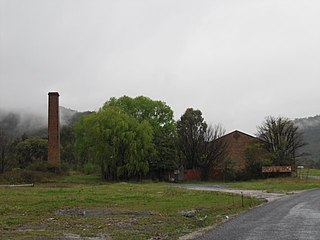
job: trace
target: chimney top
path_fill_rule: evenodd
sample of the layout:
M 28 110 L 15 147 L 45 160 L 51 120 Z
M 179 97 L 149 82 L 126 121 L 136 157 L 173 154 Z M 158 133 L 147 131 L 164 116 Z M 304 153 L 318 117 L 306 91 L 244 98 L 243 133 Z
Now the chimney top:
M 57 92 L 49 92 L 48 95 L 58 95 L 59 97 L 59 93 Z

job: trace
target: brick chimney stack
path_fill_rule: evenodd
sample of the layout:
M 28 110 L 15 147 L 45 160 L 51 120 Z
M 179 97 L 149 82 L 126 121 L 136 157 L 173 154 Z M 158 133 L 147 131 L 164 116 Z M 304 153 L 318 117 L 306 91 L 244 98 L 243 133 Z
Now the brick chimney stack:
M 49 95 L 48 110 L 48 164 L 60 167 L 61 163 L 60 158 L 60 140 L 59 119 L 59 93 L 57 92 L 49 92 L 48 95 Z

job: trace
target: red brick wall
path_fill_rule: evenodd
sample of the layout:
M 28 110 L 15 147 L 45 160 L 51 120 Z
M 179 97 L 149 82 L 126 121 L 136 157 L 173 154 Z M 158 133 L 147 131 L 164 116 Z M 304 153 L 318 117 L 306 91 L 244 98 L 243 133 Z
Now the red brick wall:
M 228 146 L 227 145 L 227 150 L 226 159 L 230 159 L 234 164 L 234 168 L 240 169 L 244 170 L 246 161 L 245 152 L 249 145 L 256 143 L 257 139 L 254 137 L 239 131 L 234 131 L 222 137 L 223 140 L 227 142 Z M 201 180 L 201 171 L 197 169 L 188 169 L 184 171 L 184 175 L 183 180 Z M 216 168 L 211 171 L 209 178 L 211 180 L 222 180 L 224 177 L 223 171 L 224 167 L 222 162 Z
M 185 172 L 184 173 L 183 180 L 201 180 L 201 171 L 197 169 L 187 169 L 183 171 Z
M 228 144 L 227 151 L 227 158 L 228 158 L 233 161 L 235 165 L 234 166 L 239 169 L 244 169 L 245 167 L 246 158 L 245 156 L 245 152 L 249 145 L 253 144 L 258 140 L 254 137 L 238 131 L 234 131 L 234 132 L 228 134 L 223 137 L 223 138 L 227 143 Z
M 49 95 L 48 120 L 48 163 L 53 165 L 60 166 L 60 141 L 59 120 L 59 94 L 56 92 L 51 92 L 47 95 Z
M 200 181 L 201 179 L 201 170 L 199 169 L 188 169 L 184 170 L 183 180 L 192 181 Z M 209 176 L 209 180 L 222 180 L 223 178 L 223 173 L 221 170 L 217 169 L 213 169 L 210 174 Z

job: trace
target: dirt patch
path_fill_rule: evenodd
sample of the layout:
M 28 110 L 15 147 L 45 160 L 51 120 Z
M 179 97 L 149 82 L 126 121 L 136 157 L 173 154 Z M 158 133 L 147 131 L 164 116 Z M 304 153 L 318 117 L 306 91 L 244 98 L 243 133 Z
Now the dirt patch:
M 98 237 L 81 237 L 81 236 L 77 234 L 65 233 L 63 237 L 59 239 L 62 240 L 111 240 L 111 237 L 103 235 L 102 235 Z
M 112 215 L 125 215 L 144 216 L 148 216 L 156 214 L 150 211 L 115 211 L 103 210 L 79 209 L 60 209 L 55 212 L 56 215 L 72 215 L 89 216 L 93 216 Z
M 225 192 L 228 193 L 239 194 L 239 195 L 243 194 L 244 196 L 253 197 L 264 200 L 268 202 L 270 202 L 281 198 L 291 194 L 297 193 L 297 191 L 290 193 L 271 193 L 264 190 L 248 190 L 234 189 L 226 188 L 225 186 L 215 185 L 207 185 L 187 184 L 181 184 L 177 186 L 180 187 L 194 190 L 209 191 Z

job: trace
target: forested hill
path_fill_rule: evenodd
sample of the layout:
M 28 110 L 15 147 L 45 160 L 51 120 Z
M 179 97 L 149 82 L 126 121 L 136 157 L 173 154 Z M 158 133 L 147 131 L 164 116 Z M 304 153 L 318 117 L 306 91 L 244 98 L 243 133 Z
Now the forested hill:
M 13 137 L 20 137 L 23 133 L 31 136 L 35 136 L 47 137 L 47 122 L 48 122 L 46 114 L 30 114 L 0 110 L 0 128 L 5 130 L 7 134 Z M 77 111 L 73 110 L 60 106 L 60 119 L 61 125 L 65 125 L 70 123 L 75 116 L 79 114 Z
M 23 134 L 26 134 L 30 136 L 36 136 L 47 137 L 47 118 L 46 114 L 39 115 L 33 114 L 26 114 L 13 112 L 3 111 L 0 108 L 0 128 L 5 129 L 8 134 L 14 137 L 19 137 Z M 320 115 L 312 117 L 295 119 L 294 121 L 295 125 L 299 127 L 300 131 L 303 133 L 304 141 L 308 144 L 302 148 L 302 152 L 310 154 L 302 158 L 307 159 L 311 159 L 314 163 L 315 161 L 320 168 Z M 62 126 L 67 125 L 75 121 L 82 115 L 87 113 L 81 113 L 74 110 L 70 109 L 60 106 L 60 121 Z
M 295 119 L 294 121 L 295 125 L 299 127 L 300 130 L 303 134 L 304 139 L 307 144 L 302 150 L 305 152 L 310 154 L 311 155 L 305 157 L 305 158 L 309 158 L 313 160 L 318 162 L 318 163 L 320 167 L 320 115 L 317 115 L 317 116 L 305 118 Z

